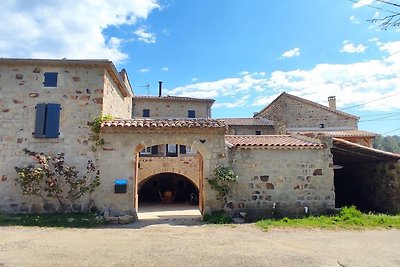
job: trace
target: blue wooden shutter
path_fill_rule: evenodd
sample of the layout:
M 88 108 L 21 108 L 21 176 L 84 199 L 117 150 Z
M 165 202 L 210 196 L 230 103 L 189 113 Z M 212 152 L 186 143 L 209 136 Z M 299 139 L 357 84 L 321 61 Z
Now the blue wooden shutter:
M 60 104 L 47 104 L 46 120 L 45 137 L 48 138 L 58 138 L 59 134 L 60 116 Z
M 36 109 L 35 125 L 34 136 L 36 138 L 43 138 L 45 137 L 44 132 L 45 134 L 45 120 L 46 108 L 46 104 L 40 103 L 42 104 L 37 104 Z
M 188 118 L 195 118 L 196 117 L 195 114 L 195 110 L 188 110 Z
M 150 117 L 150 110 L 148 109 L 143 109 L 143 117 Z
M 43 83 L 45 87 L 57 87 L 57 83 L 58 73 L 56 72 L 47 72 L 45 73 L 44 74 L 44 83 Z

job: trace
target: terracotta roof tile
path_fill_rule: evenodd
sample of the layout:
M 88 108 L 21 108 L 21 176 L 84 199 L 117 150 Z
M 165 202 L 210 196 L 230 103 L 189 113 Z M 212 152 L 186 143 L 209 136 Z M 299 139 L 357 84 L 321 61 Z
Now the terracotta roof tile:
M 102 128 L 109 127 L 116 127 L 149 128 L 226 128 L 227 126 L 222 120 L 208 119 L 155 119 L 147 118 L 145 119 L 116 120 L 104 122 L 101 125 Z
M 323 134 L 327 136 L 334 137 L 342 138 L 351 137 L 373 137 L 377 136 L 377 134 L 370 132 L 356 129 L 352 130 L 324 130 L 320 129 L 316 130 L 301 130 L 291 129 L 293 130 L 288 130 L 288 133 L 295 133 L 307 135 L 312 134 Z
M 180 100 L 186 101 L 205 102 L 215 102 L 215 100 L 214 99 L 198 98 L 187 97 L 177 96 L 169 96 L 171 95 L 164 96 L 158 97 L 160 96 L 144 96 L 134 95 L 133 97 L 134 101 L 136 99 L 140 100 L 141 99 L 163 100 L 169 100 L 182 101 Z
M 274 122 L 270 120 L 263 118 L 221 118 L 221 120 L 224 120 L 226 124 L 230 125 L 234 125 L 253 126 L 270 126 L 274 125 Z
M 298 138 L 293 137 L 289 135 L 226 135 L 225 138 L 226 142 L 236 147 L 255 148 L 267 148 L 275 149 L 279 148 L 286 149 L 299 149 L 303 148 L 314 149 L 322 149 L 323 145 L 319 143 L 302 140 Z

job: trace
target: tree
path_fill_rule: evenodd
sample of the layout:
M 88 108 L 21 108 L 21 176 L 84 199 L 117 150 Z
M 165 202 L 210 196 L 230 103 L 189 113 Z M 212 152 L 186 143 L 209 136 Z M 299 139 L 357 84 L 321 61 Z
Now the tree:
M 393 136 L 378 136 L 375 138 L 373 146 L 374 148 L 390 152 L 396 153 L 400 153 L 400 136 L 395 135 Z
M 24 195 L 31 195 L 39 197 L 46 203 L 55 198 L 60 205 L 59 210 L 64 213 L 69 205 L 74 204 L 83 196 L 87 193 L 91 193 L 100 185 L 99 172 L 96 168 L 93 160 L 88 160 L 85 175 L 79 177 L 79 172 L 75 166 L 70 166 L 65 164 L 65 157 L 64 153 L 59 153 L 55 156 L 31 151 L 25 148 L 24 153 L 30 156 L 36 161 L 36 165 L 30 165 L 27 167 L 14 167 L 18 175 L 16 181 L 20 186 Z
M 386 5 L 383 8 L 369 4 L 366 6 L 368 6 L 372 8 L 377 9 L 385 14 L 387 14 L 380 17 L 367 20 L 368 21 L 372 23 L 376 23 L 381 29 L 386 30 L 389 28 L 394 27 L 400 27 L 400 4 L 398 4 L 392 1 L 384 0 L 375 0 Z M 354 0 L 349 0 L 356 3 L 357 3 L 360 1 Z M 387 9 L 386 7 L 390 7 L 392 9 Z

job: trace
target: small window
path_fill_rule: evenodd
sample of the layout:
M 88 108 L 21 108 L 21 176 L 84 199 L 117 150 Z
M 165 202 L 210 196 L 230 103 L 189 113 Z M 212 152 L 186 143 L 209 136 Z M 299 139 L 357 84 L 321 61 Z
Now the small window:
M 166 148 L 167 153 L 166 153 L 168 157 L 177 157 L 177 145 L 175 144 L 168 144 L 167 143 Z
M 195 118 L 196 117 L 195 114 L 195 110 L 188 110 L 188 118 Z
M 143 109 L 143 117 L 150 117 L 150 109 Z
M 261 135 L 261 131 L 259 130 L 258 129 L 255 133 L 255 135 Z
M 61 108 L 60 104 L 44 103 L 40 103 L 42 104 L 37 104 L 36 108 L 35 129 L 33 134 L 35 138 L 59 138 L 59 134 L 60 112 Z
M 186 154 L 187 153 L 186 146 L 182 145 L 180 145 L 179 148 L 179 153 L 182 154 Z
M 43 85 L 46 87 L 57 87 L 58 72 L 47 72 L 45 73 L 44 74 L 44 80 Z
M 141 151 L 140 152 L 141 155 L 147 154 L 151 154 L 152 152 L 152 147 L 147 147 Z

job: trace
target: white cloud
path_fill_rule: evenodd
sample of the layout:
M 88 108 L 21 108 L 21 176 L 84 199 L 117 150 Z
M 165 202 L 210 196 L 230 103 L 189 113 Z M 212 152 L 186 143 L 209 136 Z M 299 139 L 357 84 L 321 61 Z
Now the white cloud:
M 163 66 L 162 71 L 169 71 L 169 67 L 164 67 Z
M 360 1 L 356 1 L 358 2 L 353 4 L 353 8 L 358 8 L 363 6 L 372 4 L 373 2 L 373 0 L 358 0 Z
M 215 107 L 228 108 L 241 106 L 256 110 L 269 103 L 283 91 L 326 105 L 328 96 L 337 95 L 337 107 L 350 106 L 375 100 L 383 97 L 390 96 L 383 101 L 376 101 L 360 107 L 365 110 L 374 110 L 385 111 L 399 109 L 400 97 L 400 41 L 385 43 L 377 43 L 378 48 L 387 54 L 382 58 L 349 64 L 317 64 L 312 69 L 285 71 L 275 71 L 268 75 L 262 72 L 252 73 L 237 77 L 233 77 L 210 82 L 195 83 L 169 90 L 168 94 L 173 95 L 209 98 L 216 98 Z
M 198 80 L 198 78 L 196 77 L 194 77 L 190 80 L 193 82 L 197 82 Z
M 357 45 L 357 46 L 352 43 L 348 41 L 345 41 L 344 40 L 342 50 L 341 48 L 340 52 L 345 53 L 362 53 L 368 48 L 365 45 L 361 44 Z
M 104 30 L 111 26 L 117 27 L 123 25 L 134 25 L 137 21 L 146 19 L 152 10 L 161 8 L 156 0 L 129 0 L 125 1 L 115 0 L 100 0 L 94 1 L 90 0 L 72 1 L 56 0 L 52 1 L 44 0 L 31 1 L 17 0 L 10 0 L 1 2 L 0 16 L 2 20 L 0 31 L 2 35 L 0 43 L 0 57 L 48 58 L 68 58 L 72 59 L 93 58 L 106 58 L 118 63 L 129 57 L 120 50 L 125 37 L 105 36 Z
M 141 27 L 135 31 L 134 32 L 134 33 L 138 38 L 139 41 L 142 41 L 146 43 L 156 43 L 156 37 L 154 33 L 147 32 L 145 27 Z
M 287 51 L 283 53 L 281 57 L 286 58 L 290 58 L 295 56 L 299 56 L 300 54 L 300 49 L 298 48 L 294 48 L 292 49 Z
M 147 73 L 151 70 L 148 68 L 143 68 L 139 70 L 139 72 L 143 73 Z
M 350 16 L 349 19 L 353 24 L 359 24 L 360 23 L 359 19 L 354 16 Z

